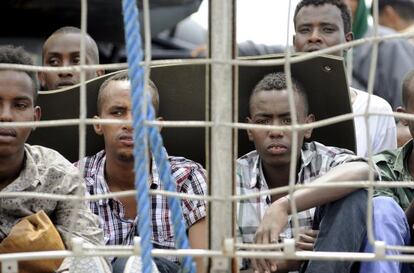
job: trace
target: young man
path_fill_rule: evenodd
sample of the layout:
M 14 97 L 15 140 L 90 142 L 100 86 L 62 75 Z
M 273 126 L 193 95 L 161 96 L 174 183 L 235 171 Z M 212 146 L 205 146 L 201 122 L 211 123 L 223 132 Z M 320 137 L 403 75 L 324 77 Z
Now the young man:
M 413 141 L 412 139 L 402 147 L 395 150 L 385 151 L 375 156 L 373 159 L 380 170 L 381 179 L 384 181 L 412 181 L 414 176 L 414 164 Z M 414 206 L 412 202 L 414 199 L 414 189 L 407 187 L 403 188 L 378 188 L 377 191 L 380 194 L 393 197 L 405 211 L 411 231 L 413 231 L 414 219 Z M 408 73 L 403 82 L 402 95 L 403 106 L 398 108 L 398 112 L 414 114 L 414 70 Z M 402 123 L 409 128 L 411 135 L 414 136 L 414 122 L 411 120 L 401 119 Z
M 0 126 L 0 190 L 4 193 L 8 192 L 45 193 L 65 195 L 84 194 L 85 188 L 82 179 L 75 167 L 62 156 L 55 151 L 41 146 L 32 146 L 25 143 L 32 129 L 31 127 L 4 127 Z M 98 245 L 103 242 L 102 231 L 98 226 L 98 218 L 90 211 L 85 202 L 76 202 L 68 200 L 59 201 L 33 198 L 29 197 L 21 198 L 1 198 L 0 220 L 0 241 L 5 240 L 15 225 L 23 218 L 43 210 L 54 224 L 67 249 L 71 247 L 71 235 L 82 238 L 89 243 Z M 10 69 L 0 69 L 0 122 L 5 123 L 10 122 L 39 121 L 41 114 L 41 110 L 36 104 L 38 85 L 36 74 L 32 72 L 27 72 Z M 33 65 L 30 55 L 21 48 L 17 48 L 10 46 L 1 46 L 0 51 L 0 63 Z M 103 259 L 100 259 L 101 264 L 91 264 L 90 271 L 95 272 L 107 272 L 109 269 Z M 69 263 L 65 260 L 60 268 L 67 267 Z M 77 213 L 77 222 L 72 224 L 73 218 Z M 71 226 L 74 230 L 69 230 Z
M 132 125 L 94 125 L 96 133 L 104 137 L 105 149 L 93 156 L 82 159 L 85 169 L 84 175 L 89 193 L 94 194 L 113 192 L 135 189 L 134 183 L 133 130 Z M 101 201 L 91 202 L 90 207 L 95 214 L 99 215 L 104 226 L 106 245 L 124 245 L 131 244 L 136 228 L 137 216 L 135 196 Z M 121 72 L 106 80 L 102 85 L 99 91 L 97 106 L 98 112 L 97 118 L 105 118 L 118 119 L 126 121 L 132 119 L 131 110 L 131 101 L 130 97 L 131 85 L 127 72 Z M 185 158 L 169 156 L 173 176 L 177 184 L 177 192 L 202 195 L 207 195 L 206 173 L 202 166 Z M 170 214 L 166 197 L 159 195 L 151 196 L 152 202 L 151 210 L 152 216 L 153 239 L 154 247 L 171 249 L 175 248 L 175 241 Z M 206 248 L 206 202 L 202 201 L 182 199 L 182 210 L 188 229 L 188 234 L 191 247 L 196 248 Z M 176 272 L 178 269 L 176 257 L 171 257 L 171 261 L 158 258 L 154 259 L 160 272 Z M 153 160 L 150 166 L 151 172 L 151 178 L 148 182 L 151 189 L 163 190 L 164 186 L 160 182 L 157 167 Z M 149 89 L 152 95 L 152 102 L 157 114 L 159 105 L 159 97 L 157 89 L 154 84 L 150 84 Z M 124 260 L 119 258 L 113 262 L 114 271 L 123 266 Z M 197 264 L 199 273 L 204 271 L 200 259 Z
M 42 62 L 44 66 L 62 67 L 80 65 L 80 54 L 81 32 L 79 28 L 68 26 L 59 29 L 52 33 L 43 45 Z M 76 72 L 39 72 L 38 76 L 39 78 L 42 90 L 53 90 L 62 88 L 80 83 L 80 73 Z M 99 53 L 97 45 L 91 36 L 88 33 L 85 38 L 86 59 L 85 63 L 86 65 L 99 64 Z M 86 70 L 85 72 L 86 80 L 105 74 L 103 70 Z
M 267 130 L 248 130 L 249 139 L 254 142 L 256 149 L 237 160 L 237 194 L 244 195 L 289 185 L 290 160 L 297 160 L 296 183 L 323 183 L 329 181 L 353 181 L 366 180 L 368 175 L 368 165 L 365 160 L 344 149 L 325 146 L 317 142 L 303 142 L 311 136 L 312 130 L 306 130 L 298 133 L 297 153 L 296 158 L 291 159 L 292 143 L 292 132 L 271 129 Z M 365 244 L 366 228 L 366 213 L 367 195 L 365 191 L 352 188 L 341 188 L 339 183 L 337 188 L 313 188 L 297 190 L 294 194 L 300 225 L 304 230 L 296 247 L 303 250 L 350 252 L 358 252 L 368 249 Z M 243 243 L 273 243 L 278 241 L 279 234 L 291 239 L 293 226 L 290 217 L 290 202 L 294 197 L 280 194 L 273 196 L 264 196 L 237 203 L 238 220 L 238 231 Z M 291 118 L 285 74 L 280 72 L 265 76 L 256 86 L 250 96 L 250 112 L 249 123 L 283 126 L 291 124 Z M 357 272 L 358 263 L 338 261 L 333 262 L 313 260 L 302 266 L 302 272 L 336 272 Z M 313 121 L 314 117 L 309 111 L 306 91 L 297 80 L 292 79 L 298 123 L 305 124 Z M 249 266 L 260 272 L 284 272 L 297 270 L 301 263 L 294 262 L 263 260 L 252 260 L 250 266 L 246 261 L 245 266 Z M 383 210 L 379 210 L 379 216 L 387 215 L 390 210 L 400 209 L 390 197 L 373 200 L 383 204 Z M 370 271 L 363 263 L 361 272 L 399 272 L 399 264 L 394 265 L 395 271 Z M 388 236 L 391 231 L 383 228 L 384 236 Z M 401 211 L 392 215 L 392 219 L 401 215 Z M 315 213 L 311 208 L 317 207 Z
M 330 47 L 353 40 L 353 34 L 351 30 L 351 15 L 349 10 L 342 0 L 303 0 L 297 6 L 295 11 L 294 20 L 296 34 L 293 39 L 294 48 L 298 52 L 310 52 Z M 394 118 L 391 116 L 382 116 L 370 116 L 368 120 L 370 139 L 373 154 L 390 149 L 395 149 L 397 144 L 397 132 Z M 359 156 L 368 156 L 368 141 L 365 118 L 362 116 L 354 118 L 355 128 L 356 132 L 357 152 Z M 353 112 L 357 114 L 364 114 L 369 98 L 367 93 L 351 87 L 349 89 Z M 392 113 L 392 108 L 385 100 L 372 94 L 370 101 L 369 112 L 378 113 Z M 342 56 L 344 52 L 334 52 L 335 55 Z
M 298 211 L 305 211 L 299 214 L 300 224 L 303 228 L 321 230 L 314 250 L 324 251 L 360 251 L 365 234 L 366 200 L 366 192 L 348 188 L 324 189 L 314 189 L 299 190 L 294 194 Z M 237 162 L 237 194 L 243 195 L 288 185 L 292 145 L 292 132 L 275 130 L 248 130 L 249 140 L 254 142 L 256 150 L 241 157 Z M 298 153 L 295 158 L 298 162 L 297 183 L 349 180 L 363 180 L 367 178 L 368 164 L 348 150 L 325 146 L 316 142 L 304 143 L 304 140 L 311 136 L 312 130 L 298 132 Z M 279 234 L 283 233 L 287 238 L 292 237 L 292 224 L 285 229 L 290 211 L 289 202 L 293 197 L 286 198 L 285 194 L 267 196 L 246 200 L 238 204 L 238 226 L 243 242 L 248 243 L 256 242 L 261 243 L 277 242 Z M 291 119 L 285 75 L 284 72 L 266 75 L 256 86 L 250 96 L 250 113 L 248 123 L 274 125 L 291 125 Z M 299 124 L 311 123 L 315 117 L 308 112 L 307 94 L 299 82 L 293 79 L 294 96 Z M 311 261 L 306 272 L 349 272 L 352 262 L 329 262 Z M 277 271 L 282 272 L 297 269 L 298 264 L 261 260 L 253 261 L 251 266 L 258 271 L 263 272 Z M 305 231 L 303 249 L 310 250 L 317 232 Z M 315 214 L 315 222 L 313 222 L 313 212 L 306 210 L 323 204 L 328 204 L 318 208 Z M 349 219 L 353 219 L 353 225 L 344 225 Z M 333 203 L 327 203 L 341 199 Z

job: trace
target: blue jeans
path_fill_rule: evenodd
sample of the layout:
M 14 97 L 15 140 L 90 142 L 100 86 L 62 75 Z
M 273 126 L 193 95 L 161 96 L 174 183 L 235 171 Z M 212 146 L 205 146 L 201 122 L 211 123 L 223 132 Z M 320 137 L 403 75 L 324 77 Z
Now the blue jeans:
M 341 199 L 331 203 L 318 207 L 315 212 L 313 229 L 319 229 L 319 234 L 314 246 L 314 251 L 345 252 L 360 252 L 363 247 L 363 243 L 366 236 L 366 216 L 367 192 L 364 190 L 358 190 Z M 304 263 L 301 272 L 308 273 L 341 273 L 358 272 L 358 268 L 355 268 L 356 263 L 352 261 L 331 261 L 311 260 Z
M 180 267 L 175 263 L 165 258 L 159 257 L 153 257 L 153 261 L 154 261 L 160 273 L 175 273 L 179 271 Z M 112 263 L 112 272 L 115 273 L 123 273 L 128 258 L 122 257 L 117 257 Z
M 410 229 L 404 212 L 398 204 L 390 197 L 375 197 L 373 200 L 373 228 L 375 241 L 383 241 L 388 245 L 392 245 L 396 246 L 400 245 L 409 245 L 410 241 Z M 406 273 L 411 271 L 408 265 L 395 261 L 381 261 L 377 262 L 361 262 L 361 269 L 360 273 L 399 273 L 401 272 Z M 373 252 L 373 246 L 366 241 L 365 243 L 364 252 L 371 253 Z M 398 255 L 400 251 L 391 250 L 387 250 L 387 255 Z

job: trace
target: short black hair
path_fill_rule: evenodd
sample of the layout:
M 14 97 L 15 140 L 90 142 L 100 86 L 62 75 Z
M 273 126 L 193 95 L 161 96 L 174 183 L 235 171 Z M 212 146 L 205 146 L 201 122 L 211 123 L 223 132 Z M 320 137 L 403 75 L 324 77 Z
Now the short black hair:
M 378 0 L 378 7 L 380 14 L 386 6 L 391 6 L 398 14 L 403 20 L 409 21 L 413 21 L 414 19 L 414 1 L 412 0 Z M 371 12 L 372 14 L 373 10 L 371 7 Z
M 272 73 L 266 75 L 263 79 L 258 82 L 252 91 L 250 96 L 249 103 L 249 113 L 250 111 L 252 97 L 260 91 L 287 90 L 287 83 L 286 74 L 283 72 L 278 72 Z M 307 94 L 302 84 L 296 79 L 292 76 L 293 91 L 297 92 L 303 99 L 305 112 L 307 115 L 309 108 Z
M 344 33 L 346 34 L 352 31 L 352 19 L 351 12 L 349 8 L 344 2 L 343 0 L 301 0 L 296 7 L 294 15 L 294 23 L 296 26 L 296 18 L 298 13 L 303 7 L 310 6 L 321 6 L 326 4 L 330 4 L 335 6 L 340 10 L 342 19 L 344 26 Z
M 408 102 L 409 104 L 410 97 L 414 91 L 414 90 L 409 90 L 412 88 L 412 84 L 414 77 L 414 70 L 411 70 L 405 75 L 402 86 L 402 102 L 404 107 L 408 107 Z
M 27 65 L 34 65 L 32 57 L 23 47 L 16 47 L 12 45 L 4 45 L 0 47 L 0 63 L 16 64 Z M 34 92 L 33 101 L 36 102 L 37 96 L 37 92 L 39 85 L 37 75 L 35 71 L 26 71 L 20 70 L 23 72 L 27 74 L 30 78 L 32 80 Z M 12 69 L 1 69 L 4 70 L 14 70 Z
M 87 33 L 86 34 L 86 41 L 90 44 L 86 46 L 86 51 L 88 52 L 89 56 L 91 56 L 95 64 L 99 64 L 99 52 L 97 44 L 95 40 Z M 81 34 L 81 29 L 73 26 L 65 26 L 58 29 L 51 34 L 46 41 L 51 37 L 58 34 Z M 42 53 L 44 56 L 44 48 L 42 49 L 43 53 Z
M 97 110 L 98 114 L 101 114 L 101 109 L 103 98 L 103 90 L 108 86 L 109 82 L 114 81 L 129 81 L 130 79 L 129 75 L 127 70 L 125 71 L 119 72 L 105 80 L 100 87 L 97 100 Z M 153 108 L 154 106 L 155 115 L 158 115 L 159 107 L 159 94 L 158 89 L 154 83 L 149 78 L 148 84 L 151 93 Z

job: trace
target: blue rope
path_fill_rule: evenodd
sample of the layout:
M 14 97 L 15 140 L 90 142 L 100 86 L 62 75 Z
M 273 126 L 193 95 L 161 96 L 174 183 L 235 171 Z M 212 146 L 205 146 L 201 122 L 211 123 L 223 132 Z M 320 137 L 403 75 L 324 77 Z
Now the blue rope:
M 153 155 L 160 174 L 160 178 L 164 185 L 166 190 L 172 192 L 176 192 L 176 184 L 171 175 L 171 170 L 166 150 L 164 148 L 162 138 L 157 127 L 150 127 L 149 129 L 150 143 L 151 151 Z M 182 249 L 189 249 L 189 244 L 186 232 L 186 227 L 183 218 L 182 208 L 179 199 L 172 197 L 167 197 L 168 203 L 171 213 L 174 230 L 175 239 L 177 248 Z M 182 267 L 182 272 L 186 272 L 195 273 L 195 267 L 191 256 L 187 256 L 183 258 Z M 151 106 L 147 108 L 147 120 L 155 120 L 155 113 L 151 101 L 151 97 L 148 95 L 148 105 Z
M 124 27 L 129 69 L 129 76 L 131 80 L 131 87 L 132 107 L 134 135 L 134 160 L 135 180 L 135 187 L 137 191 L 137 208 L 139 212 L 138 221 L 138 228 L 141 239 L 141 254 L 143 266 L 143 273 L 148 273 L 152 272 L 152 259 L 151 255 L 152 247 L 152 233 L 150 211 L 149 205 L 150 201 L 148 185 L 148 163 L 146 154 L 147 152 L 147 130 L 144 124 L 145 117 L 144 106 L 145 101 L 141 99 L 144 95 L 143 83 L 144 77 L 144 70 L 140 63 L 144 57 L 141 48 L 141 44 L 140 29 L 138 19 L 138 11 L 135 0 L 122 0 L 123 10 Z
M 148 184 L 148 177 L 147 168 L 148 164 L 146 155 L 147 147 L 147 129 L 144 123 L 145 117 L 149 120 L 154 120 L 155 115 L 150 96 L 147 97 L 147 113 L 144 113 L 144 101 L 140 98 L 145 98 L 143 85 L 144 79 L 144 70 L 140 63 L 143 58 L 141 42 L 138 12 L 135 0 L 123 0 L 123 13 L 129 72 L 132 88 L 132 105 L 134 136 L 134 153 L 135 161 L 134 166 L 136 175 L 135 182 L 135 186 L 137 190 L 137 203 L 139 215 L 138 222 L 139 233 L 141 237 L 143 272 L 148 273 L 152 270 L 151 252 L 152 248 L 151 236 L 152 234 L 149 207 L 150 202 Z M 163 147 L 163 143 L 161 135 L 156 127 L 149 127 L 150 144 L 151 150 L 160 174 L 160 178 L 168 191 L 176 192 L 176 184 L 171 176 L 171 169 L 168 160 L 167 153 Z M 189 245 L 182 213 L 180 202 L 177 198 L 168 197 L 167 199 L 171 213 L 177 249 L 188 249 Z M 183 268 L 182 272 L 186 272 L 195 273 L 195 267 L 191 256 L 187 256 L 183 260 L 182 266 Z

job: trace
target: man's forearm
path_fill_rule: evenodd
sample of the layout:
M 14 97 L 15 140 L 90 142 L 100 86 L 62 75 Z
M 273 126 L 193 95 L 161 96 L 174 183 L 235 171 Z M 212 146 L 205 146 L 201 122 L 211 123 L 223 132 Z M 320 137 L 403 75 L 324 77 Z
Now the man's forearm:
M 338 200 L 359 189 L 357 188 L 341 187 L 339 182 L 338 187 L 332 188 L 309 188 L 296 190 L 293 197 L 291 197 L 292 202 L 295 199 L 297 210 L 302 211 L 308 209 Z M 369 168 L 368 163 L 362 162 L 349 162 L 334 168 L 330 171 L 312 182 L 313 184 L 318 183 L 324 183 L 338 181 L 353 181 L 368 180 Z M 291 213 L 287 198 L 283 198 L 275 202 L 283 202 L 285 207 L 286 205 L 288 210 L 289 215 Z

